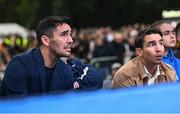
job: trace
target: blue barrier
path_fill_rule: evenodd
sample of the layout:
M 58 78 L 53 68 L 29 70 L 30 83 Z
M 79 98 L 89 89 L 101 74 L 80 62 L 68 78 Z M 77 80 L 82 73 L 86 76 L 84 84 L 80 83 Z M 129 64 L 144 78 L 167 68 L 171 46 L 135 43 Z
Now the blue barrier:
M 118 113 L 122 112 L 127 113 L 168 113 L 180 112 L 180 84 L 176 83 L 174 84 L 168 84 L 166 85 L 164 84 L 156 86 L 141 87 L 135 88 L 126 89 L 108 90 L 102 90 L 90 92 L 80 92 L 74 93 L 76 92 L 67 93 L 62 95 L 40 96 L 33 96 L 20 99 L 0 100 L 0 112 L 2 113 L 7 112 L 12 113 L 10 112 L 23 113 L 35 113 L 33 112 L 39 113 L 44 112 L 49 113 L 53 113 L 57 112 L 62 113 Z

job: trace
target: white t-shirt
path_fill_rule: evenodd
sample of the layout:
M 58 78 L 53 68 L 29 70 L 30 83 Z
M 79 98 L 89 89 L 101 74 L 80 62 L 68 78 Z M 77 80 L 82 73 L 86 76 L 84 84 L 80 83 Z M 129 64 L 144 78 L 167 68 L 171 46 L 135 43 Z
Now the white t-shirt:
M 159 65 L 158 65 L 156 70 L 153 76 L 149 73 L 145 66 L 144 67 L 146 74 L 144 74 L 148 77 L 148 81 L 147 85 L 153 85 L 155 83 L 155 79 L 160 75 L 160 72 Z

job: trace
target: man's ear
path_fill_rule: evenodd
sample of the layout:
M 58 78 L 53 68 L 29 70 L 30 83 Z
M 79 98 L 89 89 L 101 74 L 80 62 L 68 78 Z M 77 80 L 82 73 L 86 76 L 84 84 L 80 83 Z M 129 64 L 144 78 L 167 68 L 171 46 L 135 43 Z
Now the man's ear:
M 143 52 L 141 48 L 136 48 L 136 55 L 139 56 L 143 56 Z
M 41 40 L 44 45 L 49 46 L 49 41 L 50 43 L 49 37 L 45 36 L 47 35 L 42 35 Z

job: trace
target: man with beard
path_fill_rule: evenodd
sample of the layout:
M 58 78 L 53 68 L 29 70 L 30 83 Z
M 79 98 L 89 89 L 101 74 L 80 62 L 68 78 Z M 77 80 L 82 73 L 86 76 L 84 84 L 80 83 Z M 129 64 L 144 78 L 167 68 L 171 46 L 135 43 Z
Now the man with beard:
M 71 49 L 73 41 L 72 36 L 71 19 L 67 17 L 61 16 L 50 16 L 40 21 L 36 31 L 37 41 L 39 45 L 38 47 L 26 53 L 13 57 L 13 58 L 8 65 L 5 71 L 4 77 L 1 88 L 1 95 L 5 96 L 20 95 L 24 96 L 25 95 L 38 94 L 42 94 L 52 92 L 60 92 L 73 89 L 73 85 L 74 81 L 73 76 L 71 70 L 63 61 L 59 60 L 60 57 L 69 57 L 71 53 Z

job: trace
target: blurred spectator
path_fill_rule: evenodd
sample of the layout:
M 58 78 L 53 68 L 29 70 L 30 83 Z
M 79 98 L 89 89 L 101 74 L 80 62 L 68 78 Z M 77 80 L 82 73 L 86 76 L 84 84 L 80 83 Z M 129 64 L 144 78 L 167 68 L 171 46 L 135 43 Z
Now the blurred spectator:
M 37 43 L 36 39 L 35 32 L 33 32 L 33 31 L 29 33 L 28 38 L 28 42 L 27 49 L 30 50 L 37 47 Z
M 175 53 L 174 53 L 176 57 L 180 59 L 180 22 L 179 22 L 176 27 L 175 32 L 176 30 L 176 38 L 177 40 L 175 48 Z
M 111 88 L 111 85 L 112 83 L 111 84 L 113 77 L 117 71 L 121 66 L 121 64 L 119 63 L 113 63 L 111 66 L 111 75 L 107 76 L 103 83 L 103 87 L 104 89 Z
M 172 66 L 176 72 L 177 78 L 177 80 L 180 79 L 180 59 L 176 58 L 174 55 L 173 49 L 171 48 L 174 48 L 176 44 L 176 38 L 175 27 L 174 29 L 170 22 L 166 21 L 157 21 L 159 22 L 155 22 L 152 26 L 157 28 L 162 32 L 163 38 L 163 43 L 165 50 L 163 58 L 163 62 L 164 62 Z
M 99 32 L 96 32 L 95 39 L 95 47 L 93 52 L 93 56 L 94 58 L 97 57 L 101 57 L 110 56 L 109 52 L 111 52 L 107 50 L 109 50 L 109 46 L 107 45 L 106 44 L 103 33 Z
M 4 71 L 6 67 L 6 66 L 9 62 L 11 60 L 11 56 L 8 51 L 4 44 L 3 43 L 3 39 L 0 38 L 0 71 Z
M 84 58 L 87 59 L 87 57 L 89 50 L 89 43 L 87 39 L 87 34 L 85 30 L 80 30 L 77 37 L 75 38 L 75 42 L 73 46 L 72 52 L 78 57 L 80 58 Z
M 112 74 L 112 78 L 113 78 L 118 69 L 122 66 L 120 63 L 113 63 L 111 67 L 112 71 L 111 76 Z
M 110 45 L 110 51 L 111 49 L 110 54 L 112 56 L 117 56 L 118 57 L 118 61 L 116 61 L 122 64 L 123 64 L 124 59 L 126 50 L 125 49 L 125 39 L 123 35 L 124 34 L 122 34 L 119 32 L 115 32 L 114 35 L 114 40 Z

